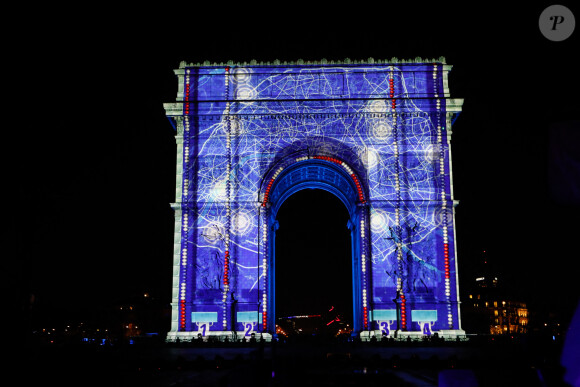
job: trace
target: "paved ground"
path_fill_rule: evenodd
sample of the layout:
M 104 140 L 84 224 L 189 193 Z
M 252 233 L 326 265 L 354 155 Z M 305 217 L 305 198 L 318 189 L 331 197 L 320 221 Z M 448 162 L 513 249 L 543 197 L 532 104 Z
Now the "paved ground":
M 542 386 L 560 386 L 561 373 L 558 362 L 549 349 L 524 346 L 515 343 L 469 344 L 440 343 L 436 345 L 425 343 L 312 343 L 304 343 L 226 346 L 222 345 L 150 345 L 99 347 L 78 346 L 68 347 L 47 346 L 31 348 L 22 363 L 18 385 L 44 385 L 55 382 L 59 385 L 94 386 L 348 386 Z

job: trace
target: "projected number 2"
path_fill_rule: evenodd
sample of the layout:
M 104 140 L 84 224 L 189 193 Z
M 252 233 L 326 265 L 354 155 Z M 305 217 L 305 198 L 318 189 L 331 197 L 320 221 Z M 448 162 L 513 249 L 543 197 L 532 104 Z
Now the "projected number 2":
M 250 336 L 252 332 L 253 328 L 253 324 L 251 323 L 246 323 L 245 326 L 245 336 Z

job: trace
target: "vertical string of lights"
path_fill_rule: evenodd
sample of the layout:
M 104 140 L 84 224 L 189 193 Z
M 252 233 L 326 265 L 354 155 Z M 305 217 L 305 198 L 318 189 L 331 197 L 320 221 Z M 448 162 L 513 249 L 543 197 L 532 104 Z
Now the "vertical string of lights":
M 401 324 L 401 329 L 407 330 L 407 315 L 406 300 L 403 288 L 403 274 L 404 270 L 403 263 L 402 226 L 401 228 L 401 202 L 402 204 L 400 181 L 399 143 L 398 134 L 398 119 L 396 111 L 397 105 L 395 97 L 394 70 L 391 65 L 389 79 L 389 96 L 391 99 L 391 108 L 393 112 L 393 148 L 395 163 L 395 188 L 396 196 L 395 219 L 395 225 L 397 236 L 396 244 L 397 266 L 398 275 L 397 278 L 397 292 L 399 300 Z
M 262 263 L 261 267 L 262 273 L 257 276 L 262 279 L 261 285 L 262 293 L 261 311 L 262 333 L 267 330 L 267 273 L 268 245 L 268 226 L 267 215 L 268 211 L 267 207 L 268 197 L 268 193 L 274 181 L 271 181 L 265 194 L 261 205 L 258 210 L 260 219 L 260 225 L 259 230 L 262 234 L 261 243 L 262 259 Z
M 368 284 L 367 277 L 366 269 L 367 259 L 367 252 L 366 223 L 366 206 L 361 202 L 364 205 L 361 207 L 360 220 L 361 246 L 361 255 L 362 287 L 362 295 L 363 317 L 363 327 L 365 330 L 369 328 L 368 310 L 367 293 Z
M 232 162 L 231 133 L 230 110 L 231 109 L 229 96 L 230 69 L 228 65 L 225 69 L 225 99 L 226 103 L 225 112 L 226 136 L 226 210 L 226 223 L 225 232 L 223 278 L 223 291 L 222 314 L 223 318 L 222 322 L 223 326 L 223 330 L 227 330 L 227 314 L 228 310 L 227 305 L 227 298 L 229 291 L 229 277 L 230 255 L 230 242 L 231 220 L 231 202 L 230 198 L 231 194 L 231 172 Z M 235 326 L 230 328 L 234 330 Z
M 190 97 L 190 70 L 187 68 L 185 78 L 184 101 L 184 118 L 183 122 L 184 128 L 183 139 L 184 143 L 183 150 L 183 171 L 187 172 L 183 174 L 184 178 L 182 184 L 182 200 L 187 197 L 189 189 L 189 181 L 187 173 L 189 170 L 189 145 L 188 141 L 189 137 L 190 121 L 189 117 L 190 107 L 189 99 Z M 187 320 L 186 318 L 187 312 L 187 305 L 186 301 L 187 297 L 188 271 L 188 250 L 186 242 L 182 242 L 181 249 L 181 262 L 179 300 L 179 331 L 186 331 Z M 182 241 L 187 241 L 187 235 L 189 227 L 188 218 L 188 212 L 182 208 Z
M 443 115 L 441 109 L 441 102 L 439 98 L 438 87 L 439 79 L 437 63 L 434 63 L 433 70 L 434 94 L 436 98 L 437 124 L 437 143 L 439 150 L 439 166 L 441 207 L 442 217 L 443 252 L 444 260 L 444 283 L 447 308 L 447 317 L 449 329 L 453 329 L 453 320 L 451 298 L 449 245 L 448 232 L 448 217 L 446 192 L 445 157 L 445 144 L 443 141 L 443 132 L 445 128 L 442 124 Z
M 262 212 L 262 234 L 263 248 L 262 271 L 261 275 L 262 279 L 262 301 L 261 305 L 262 321 L 262 330 L 264 333 L 267 329 L 267 314 L 268 310 L 267 305 L 268 300 L 267 291 L 267 277 L 268 243 L 268 225 L 267 216 L 268 210 L 264 209 Z

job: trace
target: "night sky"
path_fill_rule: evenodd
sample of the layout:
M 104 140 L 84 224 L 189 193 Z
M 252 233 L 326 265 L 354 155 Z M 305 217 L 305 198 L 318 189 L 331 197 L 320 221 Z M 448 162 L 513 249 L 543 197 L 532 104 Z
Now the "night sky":
M 107 9 L 44 9 L 22 12 L 7 38 L 4 80 L 10 107 L 3 112 L 4 191 L 10 195 L 3 207 L 8 230 L 3 239 L 2 279 L 3 293 L 20 311 L 33 294 L 40 321 L 79 319 L 146 292 L 170 303 L 172 277 L 173 217 L 169 204 L 174 201 L 175 140 L 161 104 L 176 100 L 177 80 L 173 73 L 181 61 L 318 60 L 414 58 L 444 58 L 454 67 L 450 75 L 450 96 L 465 99 L 463 110 L 453 127 L 452 146 L 454 197 L 461 202 L 456 210 L 456 229 L 461 289 L 474 279 L 485 259 L 514 297 L 528 302 L 531 309 L 569 316 L 576 306 L 580 292 L 577 277 L 580 206 L 580 156 L 578 72 L 579 27 L 565 42 L 550 42 L 539 32 L 538 17 L 549 2 L 510 8 L 502 3 L 444 9 L 411 5 L 406 8 L 383 2 L 382 8 L 364 4 L 333 5 L 330 9 L 314 9 L 286 3 L 280 9 L 220 4 L 214 11 L 195 8 Z M 279 246 L 290 246 L 303 230 L 293 233 L 292 209 L 310 208 L 316 192 L 305 192 L 281 208 L 288 220 L 281 224 Z M 321 230 L 321 244 L 311 246 L 309 254 L 344 255 L 344 244 Z M 325 200 L 324 222 L 346 229 L 345 212 L 339 201 Z M 333 279 L 351 275 L 340 271 L 321 275 Z M 560 1 L 574 12 L 578 22 L 580 7 Z

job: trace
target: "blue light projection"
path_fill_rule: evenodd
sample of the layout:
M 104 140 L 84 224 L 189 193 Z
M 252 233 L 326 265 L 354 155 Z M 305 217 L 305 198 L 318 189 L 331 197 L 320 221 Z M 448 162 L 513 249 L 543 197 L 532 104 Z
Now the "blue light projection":
M 454 203 L 452 189 L 450 151 L 451 119 L 461 111 L 462 100 L 450 98 L 446 77 L 451 68 L 444 60 L 376 62 L 372 59 L 366 62 L 263 64 L 182 65 L 176 72 L 179 78 L 178 102 L 165 104 L 166 113 L 177 129 L 177 144 L 176 231 L 175 238 L 173 320 L 168 340 L 212 334 L 224 336 L 236 331 L 238 336 L 275 333 L 275 251 L 276 213 L 285 199 L 303 188 L 320 188 L 335 194 L 349 210 L 352 241 L 353 319 L 356 333 L 392 334 L 396 330 L 423 332 L 460 332 L 454 229 Z

